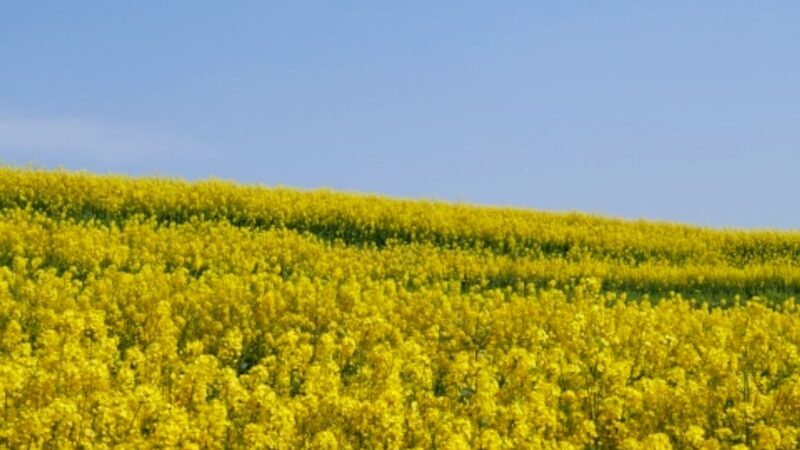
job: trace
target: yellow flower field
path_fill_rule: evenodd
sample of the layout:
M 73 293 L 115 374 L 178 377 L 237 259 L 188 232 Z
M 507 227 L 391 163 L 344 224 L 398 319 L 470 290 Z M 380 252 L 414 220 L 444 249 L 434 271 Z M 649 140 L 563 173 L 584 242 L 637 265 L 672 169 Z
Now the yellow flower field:
M 800 444 L 800 312 L 794 298 L 800 289 L 800 232 L 718 230 L 671 224 L 346 194 L 237 185 L 220 181 L 188 182 L 154 178 L 141 179 L 0 167 L 0 447 L 5 448 L 506 449 L 796 449 Z

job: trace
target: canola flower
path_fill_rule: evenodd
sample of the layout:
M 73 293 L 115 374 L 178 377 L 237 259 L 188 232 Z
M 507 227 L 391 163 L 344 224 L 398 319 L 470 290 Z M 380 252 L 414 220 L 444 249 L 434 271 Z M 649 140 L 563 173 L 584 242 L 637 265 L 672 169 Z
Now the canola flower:
M 0 448 L 222 448 L 651 449 L 796 449 L 800 443 L 800 309 L 793 299 L 800 285 L 800 233 L 724 231 L 670 224 L 622 221 L 577 214 L 555 214 L 313 191 L 248 187 L 217 181 L 196 183 L 0 167 Z

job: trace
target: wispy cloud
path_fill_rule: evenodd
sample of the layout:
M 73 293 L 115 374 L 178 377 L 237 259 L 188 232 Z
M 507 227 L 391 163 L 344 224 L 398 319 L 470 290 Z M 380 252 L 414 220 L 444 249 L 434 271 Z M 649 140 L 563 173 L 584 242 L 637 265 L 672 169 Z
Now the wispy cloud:
M 208 149 L 187 139 L 166 133 L 100 121 L 93 119 L 69 117 L 41 118 L 5 118 L 0 115 L 0 157 L 36 162 L 40 160 L 56 161 L 68 159 L 79 159 L 110 163 L 128 163 L 149 160 L 169 160 L 212 156 Z

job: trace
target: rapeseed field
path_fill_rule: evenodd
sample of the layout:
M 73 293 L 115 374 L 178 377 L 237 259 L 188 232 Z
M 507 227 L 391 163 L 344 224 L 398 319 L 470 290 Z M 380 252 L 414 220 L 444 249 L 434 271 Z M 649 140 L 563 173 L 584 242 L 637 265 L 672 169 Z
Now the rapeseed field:
M 800 232 L 718 230 L 673 224 L 359 195 L 238 185 L 221 181 L 188 182 L 161 178 L 136 178 L 0 167 L 0 448 L 371 449 L 796 449 L 800 443 L 800 309 L 794 299 L 800 289 Z

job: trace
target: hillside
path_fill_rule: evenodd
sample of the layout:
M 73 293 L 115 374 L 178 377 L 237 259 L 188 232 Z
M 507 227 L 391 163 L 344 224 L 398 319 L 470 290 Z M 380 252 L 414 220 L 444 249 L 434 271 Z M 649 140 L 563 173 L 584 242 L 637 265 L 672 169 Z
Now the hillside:
M 0 447 L 107 448 L 125 444 L 130 448 L 596 448 L 795 448 L 800 440 L 800 316 L 794 298 L 800 290 L 800 232 L 716 230 L 683 225 L 359 195 L 238 185 L 221 181 L 198 182 L 0 168 L 0 395 L 3 399 Z

